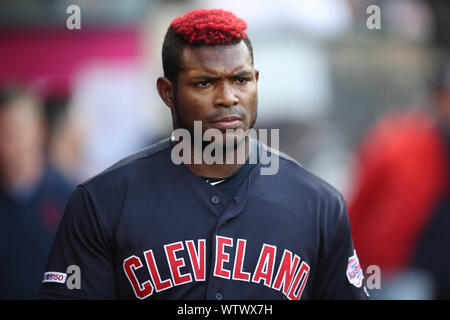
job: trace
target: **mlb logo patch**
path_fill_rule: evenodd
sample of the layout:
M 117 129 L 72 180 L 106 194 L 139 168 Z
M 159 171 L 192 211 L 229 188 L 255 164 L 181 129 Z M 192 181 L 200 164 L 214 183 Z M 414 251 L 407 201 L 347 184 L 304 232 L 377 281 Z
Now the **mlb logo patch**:
M 350 256 L 348 260 L 347 272 L 346 270 L 347 277 L 350 283 L 359 288 L 362 286 L 362 281 L 364 278 L 361 266 L 360 265 L 359 260 L 356 253 L 356 250 L 354 250 L 354 255 Z
M 65 283 L 67 276 L 67 274 L 66 273 L 54 272 L 46 272 L 44 275 L 43 283 L 46 282 L 52 282 L 61 283 Z

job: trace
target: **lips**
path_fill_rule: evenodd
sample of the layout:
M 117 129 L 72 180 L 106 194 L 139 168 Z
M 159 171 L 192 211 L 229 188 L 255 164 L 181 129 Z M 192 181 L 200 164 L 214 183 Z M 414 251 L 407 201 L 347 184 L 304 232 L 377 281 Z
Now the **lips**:
M 240 116 L 234 115 L 229 115 L 231 116 L 226 116 L 215 119 L 211 122 L 213 127 L 217 128 L 218 129 L 235 129 L 239 127 L 242 123 L 242 119 Z

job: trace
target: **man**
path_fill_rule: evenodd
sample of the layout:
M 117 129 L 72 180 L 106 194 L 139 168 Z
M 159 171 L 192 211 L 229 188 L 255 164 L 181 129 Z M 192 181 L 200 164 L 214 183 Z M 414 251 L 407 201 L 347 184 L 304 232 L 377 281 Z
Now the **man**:
M 257 83 L 259 76 L 253 65 L 253 49 L 245 31 L 247 23 L 230 12 L 219 10 L 194 10 L 174 20 L 167 31 L 162 51 L 164 76 L 157 80 L 157 89 L 162 99 L 171 110 L 174 128 L 173 141 L 167 139 L 123 160 L 99 175 L 79 186 L 69 202 L 44 276 L 41 298 L 150 299 L 353 299 L 365 298 L 362 271 L 352 244 L 350 227 L 344 200 L 335 189 L 310 173 L 293 160 L 248 137 L 246 133 L 255 123 L 257 108 Z M 184 132 L 195 136 L 198 129 L 196 121 L 200 121 L 203 137 L 211 132 L 216 148 L 209 154 L 219 159 L 214 163 L 191 160 L 199 153 L 204 156 L 209 145 L 190 141 L 189 148 L 177 149 L 184 141 L 179 141 L 177 133 Z M 267 167 L 262 161 L 264 152 L 280 161 L 277 173 L 262 174 Z M 74 266 L 81 272 L 66 272 L 66 268 Z M 259 160 L 254 162 L 255 149 L 259 151 Z M 185 160 L 179 165 L 175 164 L 180 158 Z M 237 161 L 243 154 L 246 161 Z
M 80 114 L 75 109 L 70 100 L 70 96 L 67 94 L 51 94 L 46 100 L 45 107 L 47 128 L 47 150 L 49 161 L 62 173 L 71 181 L 80 182 L 79 173 L 82 151 L 84 144 L 84 128 Z
M 37 98 L 27 90 L 18 86 L 5 86 L 0 89 L 0 256 L 0 273 L 4 275 L 0 289 L 0 299 L 34 299 L 39 292 L 42 276 L 48 257 L 53 239 L 65 205 L 74 189 L 48 162 L 44 153 L 44 139 L 45 126 L 41 106 Z

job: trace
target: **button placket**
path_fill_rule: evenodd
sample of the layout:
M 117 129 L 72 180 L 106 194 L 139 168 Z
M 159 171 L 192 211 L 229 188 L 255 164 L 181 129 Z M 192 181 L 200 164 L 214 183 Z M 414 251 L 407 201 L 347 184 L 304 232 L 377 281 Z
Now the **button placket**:
M 216 195 L 213 195 L 211 198 L 211 202 L 216 205 L 220 204 L 221 203 L 221 199 L 220 196 Z

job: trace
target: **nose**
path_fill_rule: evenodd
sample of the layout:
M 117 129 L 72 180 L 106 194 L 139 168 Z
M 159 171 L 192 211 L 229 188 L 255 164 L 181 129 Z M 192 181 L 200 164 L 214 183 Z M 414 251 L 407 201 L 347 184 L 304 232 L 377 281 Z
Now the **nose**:
M 215 105 L 221 107 L 229 107 L 234 106 L 238 104 L 239 100 L 235 93 L 235 91 L 232 85 L 226 82 L 223 82 L 222 84 L 216 87 Z

